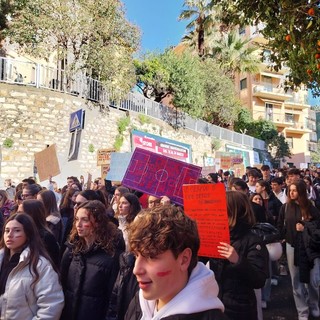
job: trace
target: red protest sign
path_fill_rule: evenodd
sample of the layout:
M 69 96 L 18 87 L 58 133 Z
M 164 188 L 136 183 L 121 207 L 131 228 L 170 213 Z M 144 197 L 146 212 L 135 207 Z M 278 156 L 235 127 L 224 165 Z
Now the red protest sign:
M 217 247 L 220 242 L 230 243 L 230 238 L 228 221 L 226 199 L 226 193 L 224 184 L 205 184 L 183 185 L 183 195 L 184 209 L 186 214 L 197 222 L 200 239 L 200 245 L 199 256 L 222 258 L 218 252 Z

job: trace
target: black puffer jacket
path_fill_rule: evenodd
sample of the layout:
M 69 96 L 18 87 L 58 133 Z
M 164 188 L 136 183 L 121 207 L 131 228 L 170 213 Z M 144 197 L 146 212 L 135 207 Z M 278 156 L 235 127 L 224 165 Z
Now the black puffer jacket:
M 268 214 L 272 216 L 273 217 L 273 221 L 267 221 L 269 222 L 276 225 L 278 220 L 280 210 L 282 206 L 282 202 L 275 196 L 273 192 L 271 192 L 267 201 L 267 208 Z
M 297 235 L 298 233 L 296 229 L 296 224 L 302 220 L 302 216 L 299 205 L 292 201 L 288 203 L 282 205 L 280 212 L 277 226 L 281 234 L 283 239 L 293 247 L 300 243 L 297 240 Z M 310 205 L 310 214 L 313 219 L 319 219 L 320 215 L 319 214 L 319 210 L 312 205 Z
M 62 283 L 65 295 L 65 306 L 62 315 L 61 320 L 89 320 L 87 319 L 101 320 L 105 319 L 113 286 L 119 270 L 119 251 L 112 257 L 99 247 L 95 246 L 85 252 L 77 254 L 72 254 L 72 248 L 68 247 L 63 256 L 61 263 L 61 271 Z M 124 242 L 121 248 L 124 250 Z
M 136 277 L 133 273 L 133 270 L 135 262 L 135 258 L 133 254 L 128 252 L 120 254 L 120 270 L 116 281 L 113 290 L 109 306 L 108 314 L 106 320 L 123 320 L 126 312 L 128 308 L 131 301 L 139 289 L 138 283 Z
M 264 245 L 259 237 L 252 233 L 249 226 L 238 226 L 237 230 L 231 231 L 231 244 L 235 249 L 239 256 L 239 261 L 235 265 L 224 259 L 210 259 L 210 267 L 215 273 L 216 279 L 219 285 L 219 297 L 222 301 L 225 307 L 225 314 L 229 319 L 244 320 L 257 320 L 257 308 L 254 290 L 263 287 L 267 278 L 269 277 L 268 264 L 269 255 L 265 245 Z

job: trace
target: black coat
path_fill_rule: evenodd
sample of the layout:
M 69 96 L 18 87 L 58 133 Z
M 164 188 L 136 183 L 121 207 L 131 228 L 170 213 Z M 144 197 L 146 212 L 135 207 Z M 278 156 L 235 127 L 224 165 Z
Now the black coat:
M 318 209 L 312 205 L 310 205 L 310 213 L 311 217 L 310 221 L 302 221 L 302 217 L 299 205 L 294 202 L 290 202 L 283 205 L 280 211 L 278 226 L 283 238 L 285 239 L 287 243 L 294 247 L 294 264 L 299 267 L 299 281 L 305 283 L 309 283 L 310 279 L 310 271 L 313 266 L 313 260 L 320 256 L 318 246 L 320 242 L 320 232 L 319 228 L 320 214 Z M 296 224 L 299 222 L 304 224 L 304 231 L 299 233 L 296 229 Z
M 135 262 L 135 258 L 133 254 L 128 252 L 120 254 L 120 270 L 117 277 L 113 290 L 110 302 L 108 313 L 106 320 L 123 320 L 125 316 L 127 310 L 131 301 L 139 289 L 138 283 L 136 277 L 133 273 L 133 270 Z
M 304 221 L 304 228 L 303 232 L 298 233 L 297 239 L 299 242 L 298 248 L 295 248 L 295 265 L 299 266 L 299 270 L 300 282 L 305 283 L 310 283 L 310 272 L 314 265 L 314 259 L 320 258 L 320 221 L 319 217 L 309 221 Z
M 279 216 L 279 219 L 277 225 L 278 228 L 281 233 L 283 239 L 293 247 L 297 244 L 297 235 L 296 224 L 302 220 L 302 217 L 299 205 L 292 201 L 282 205 Z M 311 204 L 310 209 L 310 214 L 313 219 L 319 219 L 319 210 Z
M 162 320 L 228 320 L 228 319 L 224 313 L 219 309 L 211 309 L 213 310 L 209 310 L 201 312 L 190 314 L 183 314 L 173 315 L 166 317 L 162 318 Z M 137 293 L 130 303 L 129 308 L 126 314 L 124 319 L 127 320 L 140 320 L 142 316 L 142 312 L 140 306 L 139 297 L 139 293 Z M 192 300 L 189 302 L 192 303 Z
M 89 320 L 87 319 L 101 320 L 105 319 L 113 286 L 119 270 L 119 251 L 113 257 L 100 248 L 96 246 L 86 252 L 75 254 L 72 253 L 71 248 L 66 249 L 61 262 L 61 272 L 62 284 L 65 295 L 65 306 L 62 315 L 61 320 Z
M 274 220 L 272 223 L 275 224 L 277 224 L 277 222 L 279 215 L 280 210 L 282 206 L 282 202 L 275 196 L 273 192 L 272 191 L 269 195 L 269 198 L 267 202 L 268 203 L 267 208 L 268 214 L 272 216 Z M 272 221 L 267 221 L 270 222 Z
M 60 261 L 60 249 L 59 245 L 54 236 L 51 232 L 45 229 L 41 229 L 39 232 L 40 236 L 49 255 L 52 261 L 56 266 L 57 267 L 59 267 Z
M 231 244 L 235 249 L 239 256 L 239 260 L 235 265 L 224 259 L 209 259 L 210 263 L 210 267 L 215 273 L 216 279 L 219 285 L 219 297 L 222 301 L 225 307 L 225 314 L 229 319 L 244 320 L 257 320 L 257 307 L 254 289 L 262 288 L 266 280 L 269 276 L 268 263 L 269 256 L 266 247 L 258 236 L 252 233 L 249 226 L 238 226 L 236 230 L 231 231 Z

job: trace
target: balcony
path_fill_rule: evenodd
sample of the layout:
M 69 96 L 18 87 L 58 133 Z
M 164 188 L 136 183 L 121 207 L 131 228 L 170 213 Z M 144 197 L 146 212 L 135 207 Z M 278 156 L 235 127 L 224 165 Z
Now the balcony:
M 289 116 L 290 115 L 285 116 L 281 114 L 274 113 L 267 116 L 261 112 L 257 113 L 261 115 L 260 116 L 259 118 L 267 120 L 273 122 L 277 128 L 282 130 L 285 129 L 286 132 L 301 134 L 310 133 L 315 131 L 314 121 L 308 121 L 307 119 L 304 121 L 296 121 L 296 119 L 298 119 L 295 115 Z
M 256 85 L 253 89 L 253 96 L 266 99 L 277 100 L 284 101 L 288 100 L 293 96 L 291 95 L 286 93 L 283 88 L 277 88 L 270 85 Z
M 287 100 L 285 102 L 285 108 L 295 109 L 298 110 L 302 110 L 308 108 L 309 106 L 307 94 L 303 91 L 299 92 L 293 92 L 292 96 Z
M 309 127 L 308 123 L 307 121 L 303 122 L 297 122 L 291 121 L 287 119 L 283 119 L 285 120 L 281 124 L 285 126 L 285 131 L 288 133 L 293 133 L 300 134 L 311 133 L 312 131 Z M 274 124 L 278 125 L 277 123 Z
M 309 142 L 308 145 L 308 150 L 312 152 L 316 152 L 317 150 L 317 143 L 315 143 Z

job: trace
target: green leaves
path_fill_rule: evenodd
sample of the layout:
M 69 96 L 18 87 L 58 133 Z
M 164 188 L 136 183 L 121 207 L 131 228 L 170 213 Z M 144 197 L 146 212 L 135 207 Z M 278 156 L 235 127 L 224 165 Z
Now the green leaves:
M 183 53 L 176 53 L 170 49 L 161 54 L 150 54 L 145 56 L 143 60 L 135 62 L 138 84 L 141 88 L 145 96 L 153 98 L 159 102 L 168 94 L 172 95 L 172 102 L 175 107 L 183 110 L 193 116 L 224 127 L 230 126 L 236 118 L 241 106 L 239 101 L 236 97 L 232 81 L 228 78 L 214 61 L 210 59 L 203 61 L 196 56 L 191 54 L 187 50 Z
M 65 69 L 70 78 L 81 72 L 85 75 L 90 75 L 106 83 L 110 87 L 129 91 L 135 83 L 135 78 L 133 62 L 133 55 L 138 48 L 140 40 L 140 35 L 138 29 L 127 21 L 120 1 L 116 0 L 38 0 L 28 1 L 14 0 L 11 8 L 12 20 L 3 32 L 4 35 L 9 37 L 11 42 L 18 43 L 21 51 L 37 58 L 42 58 L 55 64 L 64 59 Z
M 314 56 L 320 46 L 318 42 L 320 39 L 320 14 L 319 1 L 314 0 L 310 1 L 299 0 L 295 1 L 289 0 L 240 0 L 236 1 L 228 0 L 211 0 L 212 5 L 221 7 L 225 14 L 223 17 L 223 22 L 230 26 L 241 25 L 255 25 L 258 23 L 263 23 L 265 28 L 260 31 L 268 41 L 268 48 L 275 52 L 271 56 L 271 60 L 274 64 L 273 69 L 280 70 L 285 62 L 291 69 L 288 79 L 288 88 L 298 87 L 303 83 L 319 95 L 320 69 L 319 61 L 315 61 Z M 291 38 L 286 39 L 287 34 Z

